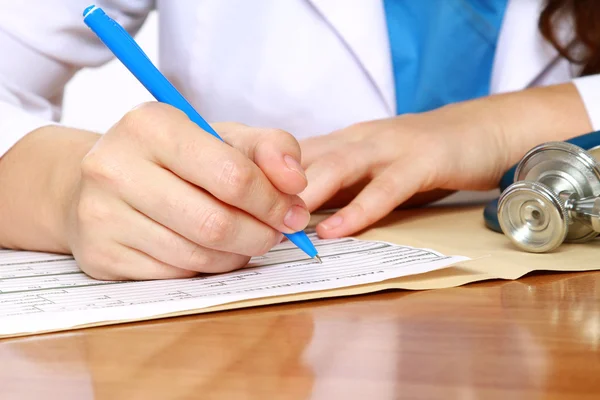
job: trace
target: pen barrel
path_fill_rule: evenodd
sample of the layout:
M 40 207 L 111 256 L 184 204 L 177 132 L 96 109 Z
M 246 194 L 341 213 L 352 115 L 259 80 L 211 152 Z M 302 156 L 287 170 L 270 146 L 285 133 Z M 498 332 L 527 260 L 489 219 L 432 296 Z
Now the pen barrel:
M 172 106 L 182 111 L 195 123 L 204 130 L 222 141 L 224 141 L 211 126 L 206 122 L 183 96 L 154 65 L 134 40 L 129 33 L 107 15 L 99 7 L 86 9 L 84 21 L 88 26 L 138 80 L 158 101 Z

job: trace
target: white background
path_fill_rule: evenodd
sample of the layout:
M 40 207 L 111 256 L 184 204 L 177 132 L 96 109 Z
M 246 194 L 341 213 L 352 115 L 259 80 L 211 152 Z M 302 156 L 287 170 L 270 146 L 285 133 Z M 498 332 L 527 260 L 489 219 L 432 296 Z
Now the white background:
M 105 131 L 130 109 L 143 102 L 153 100 L 153 98 L 146 90 L 117 59 L 99 68 L 81 70 L 66 87 L 62 122 L 69 126 L 87 129 L 101 133 Z M 157 65 L 158 53 L 158 28 L 156 12 L 152 12 L 144 25 L 135 38 L 152 61 Z

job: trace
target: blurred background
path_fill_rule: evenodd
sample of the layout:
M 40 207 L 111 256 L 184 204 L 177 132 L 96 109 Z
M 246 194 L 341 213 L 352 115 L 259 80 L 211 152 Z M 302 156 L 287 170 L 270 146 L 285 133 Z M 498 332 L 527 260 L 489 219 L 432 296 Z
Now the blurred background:
M 114 60 L 100 68 L 88 69 L 79 72 L 66 87 L 62 122 L 69 126 L 87 129 L 98 132 L 104 132 L 130 109 L 142 102 L 154 99 L 120 62 Z M 158 56 L 158 24 L 156 12 L 152 12 L 144 25 L 136 37 L 137 41 L 153 62 L 157 64 Z M 88 94 L 95 93 L 94 97 Z

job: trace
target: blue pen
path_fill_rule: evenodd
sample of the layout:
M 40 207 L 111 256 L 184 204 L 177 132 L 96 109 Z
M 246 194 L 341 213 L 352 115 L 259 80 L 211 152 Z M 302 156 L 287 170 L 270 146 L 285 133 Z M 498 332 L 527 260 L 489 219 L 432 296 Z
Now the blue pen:
M 168 104 L 181 110 L 194 122 L 201 128 L 222 141 L 224 141 L 217 133 L 198 113 L 191 105 L 153 64 L 131 36 L 115 21 L 106 15 L 102 9 L 93 5 L 86 8 L 83 13 L 84 21 L 88 26 L 125 66 L 158 101 Z M 287 238 L 308 255 L 321 263 L 321 259 L 313 244 L 304 232 L 300 231 L 292 234 L 284 234 Z

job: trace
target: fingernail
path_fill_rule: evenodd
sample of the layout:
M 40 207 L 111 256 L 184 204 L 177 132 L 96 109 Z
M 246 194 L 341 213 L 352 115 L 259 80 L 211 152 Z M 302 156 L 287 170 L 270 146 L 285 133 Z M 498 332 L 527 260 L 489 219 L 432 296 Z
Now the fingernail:
M 340 215 L 334 215 L 333 217 L 329 218 L 322 222 L 321 223 L 320 225 L 327 230 L 330 230 L 336 228 L 341 225 L 344 220 Z
M 288 155 L 284 155 L 284 160 L 289 169 L 298 173 L 304 177 L 306 180 L 306 176 L 304 171 L 301 165 L 292 157 Z
M 310 218 L 310 214 L 307 209 L 296 205 L 291 207 L 287 213 L 284 218 L 284 224 L 290 229 L 295 232 L 301 231 L 308 225 Z

